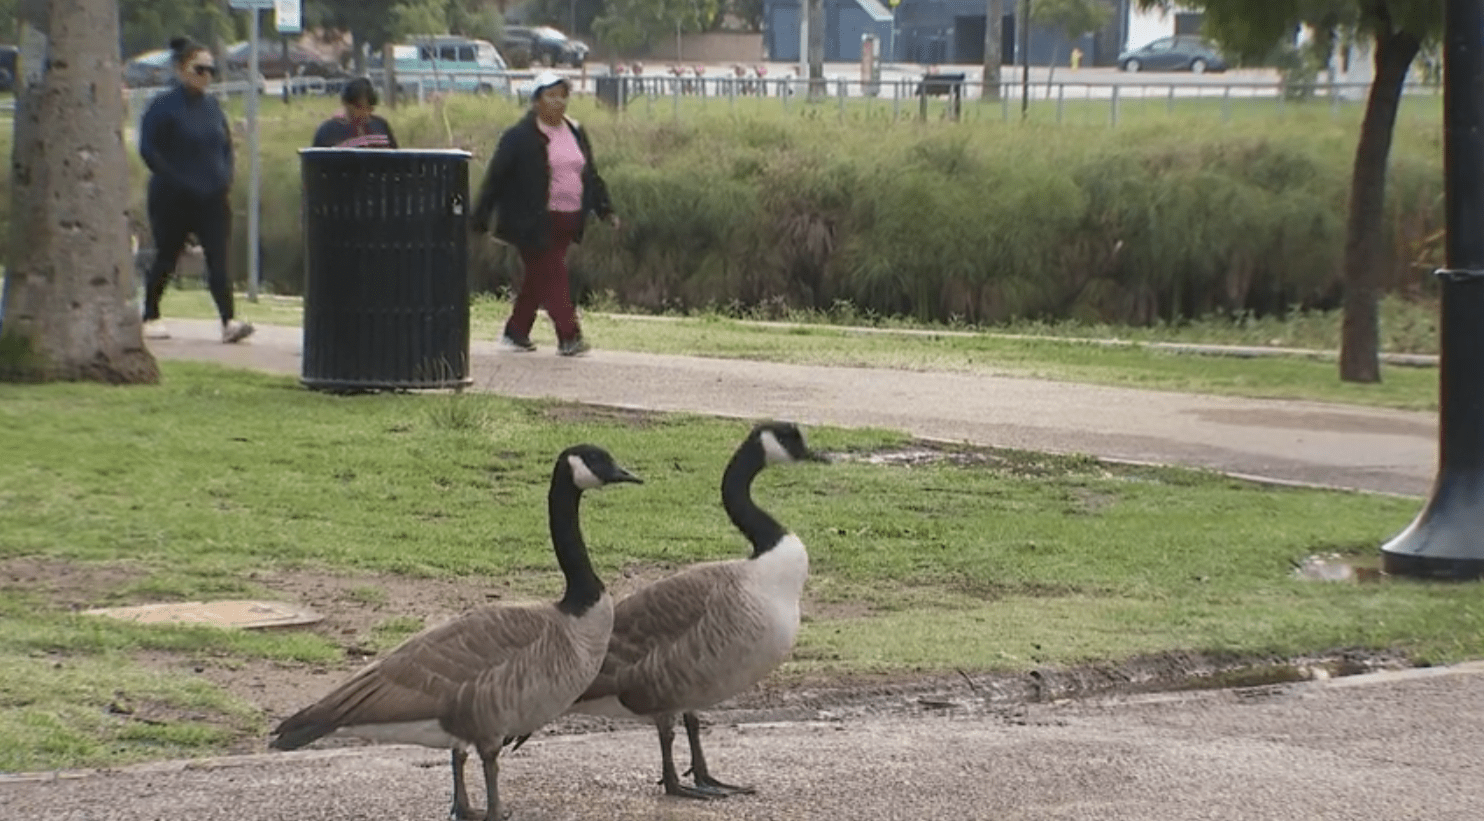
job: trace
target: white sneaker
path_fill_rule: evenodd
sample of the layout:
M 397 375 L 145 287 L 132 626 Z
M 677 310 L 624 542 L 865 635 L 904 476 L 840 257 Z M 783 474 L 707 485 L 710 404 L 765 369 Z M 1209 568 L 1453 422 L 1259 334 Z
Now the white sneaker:
M 143 322 L 143 334 L 145 339 L 162 340 L 172 338 L 167 327 L 161 319 L 149 320 Z
M 241 341 L 252 335 L 255 329 L 251 323 L 241 322 L 233 320 L 224 324 L 222 328 L 222 342 L 227 344 L 236 343 Z

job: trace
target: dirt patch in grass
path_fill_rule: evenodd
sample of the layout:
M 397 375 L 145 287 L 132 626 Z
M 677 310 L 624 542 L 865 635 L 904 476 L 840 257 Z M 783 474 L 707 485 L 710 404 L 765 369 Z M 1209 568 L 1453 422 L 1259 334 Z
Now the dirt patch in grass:
M 548 405 L 543 409 L 542 414 L 546 420 L 561 423 L 583 423 L 594 422 L 623 424 L 636 428 L 649 428 L 656 424 L 663 414 L 647 410 L 610 406 L 570 403 Z
M 1003 467 L 1008 463 L 999 453 L 986 449 L 972 448 L 918 440 L 905 446 L 866 452 L 831 454 L 832 458 L 847 461 L 859 461 L 877 465 L 893 465 L 915 467 L 931 464 L 946 463 L 962 466 L 980 466 Z
M 112 592 L 147 577 L 149 573 L 144 569 L 123 563 L 77 563 L 45 557 L 19 557 L 0 562 L 0 591 L 36 596 L 60 609 L 76 611 L 95 606 Z
M 1114 663 L 1002 673 L 947 674 L 908 671 L 888 674 L 789 673 L 775 675 L 758 687 L 706 713 L 707 722 L 722 724 L 764 721 L 841 720 L 859 715 L 945 711 L 1001 712 L 1013 721 L 1017 704 L 1066 698 L 1220 686 L 1259 688 L 1314 677 L 1335 676 L 1407 666 L 1406 658 L 1394 654 L 1357 651 L 1307 659 L 1227 658 L 1171 653 Z M 316 700 L 373 657 L 377 626 L 410 618 L 431 626 L 492 602 L 546 598 L 529 592 L 551 580 L 465 578 L 449 579 L 337 574 L 306 571 L 260 571 L 248 577 L 271 598 L 308 605 L 325 618 L 310 628 L 345 650 L 341 660 L 319 664 L 292 664 L 258 659 L 200 658 L 154 651 L 135 654 L 140 663 L 178 675 L 203 678 L 260 709 L 265 728 Z M 56 607 L 75 609 L 88 606 L 147 574 L 128 565 L 75 563 L 48 559 L 17 559 L 0 563 L 0 587 L 25 590 Z M 611 576 L 609 587 L 619 598 L 676 569 L 668 566 L 632 565 Z M 868 617 L 873 608 L 859 601 L 809 599 L 803 607 L 809 619 Z M 113 709 L 146 723 L 200 717 L 162 713 L 157 705 L 120 703 Z M 614 725 L 606 720 L 577 716 L 560 719 L 547 730 L 558 734 L 602 730 Z M 262 752 L 267 738 L 247 735 L 230 744 L 229 752 Z M 320 746 L 354 745 L 357 740 L 331 740 Z
M 975 446 L 955 443 L 918 439 L 901 446 L 870 451 L 832 454 L 832 458 L 845 461 L 862 461 L 870 464 L 915 467 L 939 464 L 948 464 L 961 467 L 985 467 L 1003 471 L 1016 477 L 1039 477 L 1058 476 L 1076 472 L 1086 473 L 1092 465 L 1103 471 L 1110 468 L 1092 457 L 1076 455 L 1062 455 Z

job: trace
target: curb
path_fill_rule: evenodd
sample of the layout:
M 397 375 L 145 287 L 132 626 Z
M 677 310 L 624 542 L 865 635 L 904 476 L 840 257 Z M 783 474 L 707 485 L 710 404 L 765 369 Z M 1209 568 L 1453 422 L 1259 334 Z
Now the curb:
M 405 745 L 365 745 L 345 748 L 283 752 L 251 753 L 190 759 L 178 759 L 114 767 L 20 773 L 0 773 L 0 789 L 13 785 L 74 781 L 100 776 L 154 775 L 241 768 L 276 761 L 318 762 L 385 754 L 377 751 L 390 746 L 427 751 Z M 1317 675 L 1308 680 L 1270 685 L 1301 689 L 1344 689 L 1465 675 L 1484 675 L 1484 659 L 1440 667 L 1427 667 L 1377 671 L 1333 678 Z M 1136 694 L 1115 697 L 1119 702 L 1129 704 L 1147 704 L 1215 697 L 1224 694 L 1252 691 L 1253 686 L 1233 686 L 1209 690 L 1184 690 Z M 740 722 L 734 726 L 740 731 L 802 727 L 835 726 L 835 722 L 805 721 Z M 551 736 L 544 740 L 578 744 L 586 732 Z M 646 725 L 641 722 L 633 722 L 635 731 L 645 730 Z M 1088 701 L 1108 701 L 1106 697 L 1091 697 Z

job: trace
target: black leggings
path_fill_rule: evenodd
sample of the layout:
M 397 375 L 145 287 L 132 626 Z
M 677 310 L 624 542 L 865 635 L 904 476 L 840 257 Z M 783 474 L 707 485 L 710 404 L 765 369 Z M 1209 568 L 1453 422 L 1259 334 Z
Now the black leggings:
M 159 302 L 185 244 L 188 233 L 194 233 L 204 253 L 208 284 L 223 324 L 235 318 L 233 295 L 227 269 L 227 253 L 231 222 L 230 203 L 225 195 L 204 202 L 192 196 L 177 192 L 159 190 L 151 186 L 147 204 L 156 253 L 148 275 L 143 319 L 147 321 L 159 318 Z

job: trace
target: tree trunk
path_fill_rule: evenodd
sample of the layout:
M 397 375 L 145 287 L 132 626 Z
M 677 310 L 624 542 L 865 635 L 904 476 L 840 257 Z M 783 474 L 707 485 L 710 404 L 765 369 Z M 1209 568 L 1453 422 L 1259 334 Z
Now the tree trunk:
M 986 29 L 984 55 L 983 81 L 981 99 L 988 101 L 998 101 L 1001 97 L 1001 67 L 1003 62 L 1002 49 L 1003 25 L 1003 0 L 986 0 Z
M 812 101 L 816 101 L 824 97 L 826 90 L 823 72 L 825 37 L 825 19 L 823 0 L 807 0 L 807 9 L 809 17 L 808 46 L 809 84 L 808 98 Z
M 5 285 L 3 332 L 11 344 L 29 351 L 27 359 L 8 369 L 0 362 L 0 379 L 87 380 L 115 383 L 154 383 L 160 378 L 155 360 L 143 343 L 126 212 L 128 179 L 123 127 L 125 117 L 118 50 L 119 16 L 116 0 L 22 0 L 23 82 L 17 84 L 12 170 L 12 257 Z
M 1416 35 L 1403 31 L 1393 31 L 1385 21 L 1375 30 L 1375 77 L 1370 89 L 1353 166 L 1343 265 L 1343 317 L 1339 368 L 1342 381 L 1373 383 L 1380 381 L 1378 306 L 1381 256 L 1383 252 L 1385 189 L 1389 153 L 1402 89 L 1407 71 L 1421 44 Z

